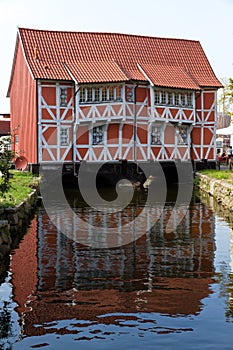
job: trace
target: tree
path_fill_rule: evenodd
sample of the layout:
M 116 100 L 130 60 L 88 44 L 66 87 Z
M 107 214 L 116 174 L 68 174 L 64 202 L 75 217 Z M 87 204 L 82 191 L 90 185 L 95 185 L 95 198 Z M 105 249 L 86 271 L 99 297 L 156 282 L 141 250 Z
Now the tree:
M 223 81 L 224 86 L 221 92 L 220 98 L 219 99 L 219 103 L 221 107 L 222 105 L 222 112 L 223 114 L 227 114 L 231 116 L 233 116 L 233 78 L 228 78 L 230 79 L 222 79 Z
M 11 135 L 7 136 L 5 136 L 0 138 L 0 196 L 4 196 L 6 192 L 10 189 L 10 181 L 9 183 L 10 177 L 10 170 L 12 165 L 12 161 L 15 157 L 15 153 L 11 150 Z

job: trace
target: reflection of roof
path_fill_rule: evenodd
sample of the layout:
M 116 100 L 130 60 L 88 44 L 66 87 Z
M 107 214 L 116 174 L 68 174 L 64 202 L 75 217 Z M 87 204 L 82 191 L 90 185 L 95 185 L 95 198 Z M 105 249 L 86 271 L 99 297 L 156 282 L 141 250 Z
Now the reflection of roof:
M 172 39 L 111 33 L 69 32 L 29 29 L 19 28 L 19 37 L 22 44 L 26 60 L 34 78 L 74 80 L 78 82 L 108 82 L 128 80 L 148 81 L 138 66 L 144 67 L 153 81 L 161 86 L 165 86 L 178 88 L 197 89 L 201 87 L 222 87 L 217 79 L 199 42 L 194 40 Z
M 149 291 L 137 291 L 125 292 L 113 289 L 84 291 L 82 290 L 75 291 L 69 290 L 61 292 L 55 291 L 44 292 L 39 293 L 39 300 L 34 300 L 28 305 L 31 311 L 27 312 L 24 317 L 24 329 L 26 334 L 30 336 L 39 335 L 49 331 L 47 328 L 45 332 L 44 326 L 48 323 L 60 320 L 77 320 L 83 320 L 105 324 L 117 324 L 119 318 L 118 313 L 123 314 L 122 319 L 127 318 L 127 314 L 135 314 L 136 318 L 139 312 L 148 313 L 160 313 L 170 315 L 197 315 L 201 310 L 201 300 L 211 293 L 209 287 L 212 281 L 208 276 L 207 278 L 192 278 L 192 281 L 188 278 L 157 278 L 155 288 Z M 69 329 L 63 328 L 63 333 L 69 333 Z M 50 332 L 56 332 L 56 328 L 51 327 Z M 75 327 L 72 331 L 75 332 Z

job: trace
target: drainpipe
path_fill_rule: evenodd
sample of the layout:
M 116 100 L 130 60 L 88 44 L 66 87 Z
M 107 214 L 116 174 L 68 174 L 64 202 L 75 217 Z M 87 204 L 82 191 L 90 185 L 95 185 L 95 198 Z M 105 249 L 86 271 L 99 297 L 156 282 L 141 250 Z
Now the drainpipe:
M 65 62 L 62 62 L 67 72 L 70 76 L 74 83 L 74 119 L 72 125 L 72 144 L 73 156 L 72 154 L 73 162 L 73 168 L 75 177 L 77 175 L 76 172 L 75 152 L 76 142 L 76 131 L 77 119 L 76 121 L 77 113 L 77 109 L 76 96 L 78 93 L 80 89 L 78 82 L 73 75 L 67 66 Z
M 137 118 L 136 101 L 136 90 L 138 86 L 138 84 L 137 84 L 135 85 L 134 86 L 134 104 L 133 113 L 134 117 L 133 126 L 133 160 L 134 162 L 137 161 L 136 158 L 136 145 L 137 147 L 136 143 L 137 131 Z

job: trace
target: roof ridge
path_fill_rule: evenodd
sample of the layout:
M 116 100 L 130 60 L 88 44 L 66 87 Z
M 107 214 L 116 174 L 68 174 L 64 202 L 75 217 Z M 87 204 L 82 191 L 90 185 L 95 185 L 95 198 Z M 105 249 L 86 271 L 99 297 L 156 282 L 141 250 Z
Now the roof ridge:
M 191 42 L 195 42 L 200 43 L 200 41 L 196 39 L 192 39 L 173 37 L 166 37 L 149 35 L 143 34 L 123 33 L 118 32 L 98 31 L 86 31 L 66 30 L 46 29 L 27 28 L 23 27 L 19 27 L 18 29 L 21 30 L 30 31 L 45 32 L 62 33 L 81 34 L 86 34 L 107 35 L 112 36 L 117 35 L 122 36 L 133 37 L 146 38 L 166 40 L 170 40 L 175 41 L 175 40 L 180 41 Z

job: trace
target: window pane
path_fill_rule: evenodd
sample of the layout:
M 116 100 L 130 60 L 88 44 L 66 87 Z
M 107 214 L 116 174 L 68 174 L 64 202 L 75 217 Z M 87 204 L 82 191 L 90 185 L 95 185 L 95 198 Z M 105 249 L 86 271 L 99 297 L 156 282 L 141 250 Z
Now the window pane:
M 174 94 L 170 92 L 168 94 L 168 104 L 173 105 L 174 105 Z
M 155 104 L 160 104 L 160 92 L 159 91 L 155 91 Z
M 188 127 L 186 126 L 178 126 L 178 145 L 187 145 L 188 143 Z
M 193 94 L 192 93 L 188 93 L 187 96 L 187 105 L 191 107 L 193 107 Z
M 133 87 L 126 87 L 126 100 L 129 102 L 133 102 L 134 98 Z
M 186 104 L 186 95 L 183 93 L 181 93 L 180 96 L 180 102 L 182 106 L 185 106 Z
M 102 144 L 104 143 L 104 127 L 102 126 L 97 126 L 99 127 L 94 127 L 92 133 L 92 143 L 93 145 Z
M 92 102 L 92 88 L 91 87 L 87 87 L 86 90 L 86 101 L 88 102 Z
M 175 105 L 178 106 L 180 104 L 179 93 L 175 93 Z
M 108 89 L 109 93 L 108 100 L 110 101 L 114 101 L 114 87 L 112 86 L 111 85 Z
M 60 106 L 64 106 L 63 107 L 67 106 L 67 88 L 60 88 Z
M 102 87 L 102 101 L 107 101 L 107 87 Z
M 81 87 L 83 88 L 80 88 L 80 103 L 84 103 L 85 101 L 85 88 Z
M 152 127 L 151 134 L 151 144 L 154 145 L 160 145 L 161 143 L 161 125 L 155 125 Z
M 100 88 L 99 87 L 95 87 L 94 90 L 94 100 L 95 102 L 99 102 L 100 100 Z
M 115 89 L 115 100 L 117 101 L 121 101 L 122 99 L 122 87 L 120 86 L 116 86 Z
M 67 146 L 69 144 L 68 139 L 68 129 L 66 128 L 61 128 L 60 131 L 60 145 L 63 146 Z
M 161 102 L 162 104 L 166 104 L 167 103 L 166 94 L 167 96 L 166 92 L 162 91 L 164 92 L 161 92 Z

